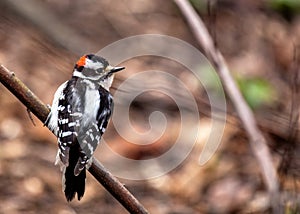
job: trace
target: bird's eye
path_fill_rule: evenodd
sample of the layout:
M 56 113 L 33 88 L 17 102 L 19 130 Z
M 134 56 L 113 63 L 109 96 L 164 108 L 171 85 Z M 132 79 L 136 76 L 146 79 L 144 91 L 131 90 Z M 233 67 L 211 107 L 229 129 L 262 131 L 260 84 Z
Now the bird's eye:
M 102 73 L 103 72 L 103 68 L 99 68 L 95 70 L 98 72 L 96 73 Z

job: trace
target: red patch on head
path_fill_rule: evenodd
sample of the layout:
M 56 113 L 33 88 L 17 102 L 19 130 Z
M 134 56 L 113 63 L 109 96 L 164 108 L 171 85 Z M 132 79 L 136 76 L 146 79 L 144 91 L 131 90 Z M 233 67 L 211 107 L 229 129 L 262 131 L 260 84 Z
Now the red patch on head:
M 86 61 L 86 55 L 82 56 L 77 62 L 76 65 L 79 67 L 84 66 L 86 62 L 85 59 Z

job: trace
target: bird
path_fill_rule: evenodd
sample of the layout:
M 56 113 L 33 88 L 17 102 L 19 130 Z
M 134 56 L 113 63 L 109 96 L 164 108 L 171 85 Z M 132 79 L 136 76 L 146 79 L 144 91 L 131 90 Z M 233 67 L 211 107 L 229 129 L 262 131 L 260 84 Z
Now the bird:
M 74 67 L 73 73 L 71 78 L 59 86 L 54 95 L 50 112 L 44 124 L 57 136 L 58 148 L 55 164 L 60 166 L 62 173 L 62 188 L 68 202 L 72 201 L 77 193 L 77 199 L 79 200 L 83 197 L 85 190 L 86 170 L 91 166 L 92 162 L 93 154 L 97 147 L 106 129 L 113 110 L 113 97 L 109 90 L 112 84 L 115 73 L 124 69 L 126 67 L 114 67 L 110 65 L 107 60 L 100 56 L 93 54 L 87 54 L 79 58 Z

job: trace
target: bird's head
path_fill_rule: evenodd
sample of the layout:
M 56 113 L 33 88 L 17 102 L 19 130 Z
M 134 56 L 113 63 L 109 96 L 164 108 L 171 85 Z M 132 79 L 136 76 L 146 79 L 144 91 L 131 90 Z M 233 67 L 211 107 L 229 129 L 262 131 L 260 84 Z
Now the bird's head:
M 114 67 L 110 65 L 109 64 L 107 60 L 99 56 L 92 54 L 82 56 L 75 65 L 74 70 L 73 76 L 74 76 L 85 79 L 95 80 L 99 80 L 103 79 L 108 78 L 114 74 L 115 73 L 124 69 L 126 67 Z

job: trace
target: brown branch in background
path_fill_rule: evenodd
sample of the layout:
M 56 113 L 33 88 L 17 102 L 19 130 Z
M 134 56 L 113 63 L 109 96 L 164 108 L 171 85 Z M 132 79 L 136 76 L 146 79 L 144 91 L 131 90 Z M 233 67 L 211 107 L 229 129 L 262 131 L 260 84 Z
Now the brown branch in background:
M 298 165 L 296 160 L 298 159 L 297 147 L 298 139 L 297 140 L 299 127 L 298 123 L 300 115 L 299 109 L 300 107 L 300 102 L 299 98 L 300 94 L 300 61 L 299 46 L 294 46 L 294 57 L 293 62 L 291 68 L 291 76 L 290 82 L 291 88 L 291 106 L 289 118 L 289 126 L 288 131 L 289 129 L 287 141 L 284 152 L 282 156 L 283 157 L 281 163 L 279 167 L 279 173 L 283 174 L 287 174 L 298 175 L 298 167 L 295 167 L 295 164 Z
M 294 58 L 291 70 L 291 81 L 290 79 L 291 85 L 291 93 L 292 101 L 290 115 L 289 122 L 290 120 L 290 125 L 289 130 L 290 130 L 288 142 L 293 144 L 296 140 L 297 136 L 297 132 L 299 117 L 300 116 L 299 112 L 300 102 L 299 98 L 300 92 L 300 73 L 299 75 L 300 69 L 300 57 L 299 48 L 298 46 L 294 46 Z
M 215 46 L 204 24 L 193 8 L 187 0 L 174 0 L 189 24 L 196 39 L 203 48 L 207 56 L 213 64 L 219 75 L 227 93 L 231 100 L 247 133 L 248 137 L 250 140 L 250 144 L 254 154 L 257 159 L 261 169 L 265 183 L 268 189 L 273 209 L 273 212 L 281 212 L 277 209 L 280 203 L 277 204 L 279 195 L 279 185 L 276 170 L 272 162 L 272 158 L 265 139 L 263 135 L 257 126 L 253 113 L 242 96 L 234 80 L 231 75 L 228 67 L 221 53 Z
M 109 191 L 130 213 L 143 214 L 149 213 L 143 206 L 123 185 L 93 157 L 93 162 L 90 168 L 89 167 L 89 172 L 94 176 L 97 181 L 103 185 L 107 189 L 105 190 Z M 8 69 L 1 65 L 0 66 L 0 82 L 12 93 L 41 121 L 44 122 L 50 112 L 47 106 L 37 97 L 30 90 L 23 82 L 16 77 L 14 73 L 9 71 Z

